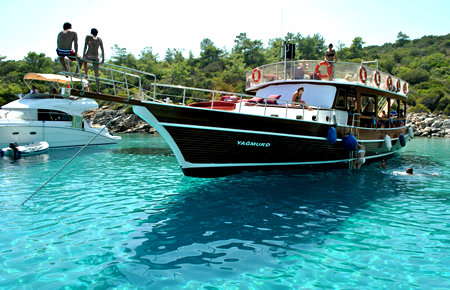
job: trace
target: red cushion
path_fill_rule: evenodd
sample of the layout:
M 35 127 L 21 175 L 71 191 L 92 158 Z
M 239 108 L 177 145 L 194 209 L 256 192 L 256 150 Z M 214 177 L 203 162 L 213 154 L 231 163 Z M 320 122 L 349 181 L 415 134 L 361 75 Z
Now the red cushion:
M 267 104 L 277 104 L 277 100 L 282 96 L 280 95 L 270 95 L 267 100 L 267 102 L 266 100 Z
M 282 95 L 269 95 L 268 99 L 274 99 L 278 100 L 281 96 Z
M 263 103 L 264 101 L 264 99 L 262 98 L 256 97 L 254 97 L 249 100 L 248 101 L 248 102 L 259 103 Z

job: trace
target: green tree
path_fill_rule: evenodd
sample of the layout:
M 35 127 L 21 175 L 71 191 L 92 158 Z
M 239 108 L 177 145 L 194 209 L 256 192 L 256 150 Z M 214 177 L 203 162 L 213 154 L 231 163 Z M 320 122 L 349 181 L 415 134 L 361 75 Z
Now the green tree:
M 49 73 L 53 72 L 53 62 L 51 58 L 45 56 L 45 54 L 43 53 L 38 54 L 34 52 L 29 52 L 27 56 L 24 59 L 24 70 L 28 72 L 45 73 Z
M 400 31 L 397 35 L 397 39 L 396 44 L 397 46 L 402 47 L 409 42 L 410 42 L 409 37 L 409 36 L 404 33 Z
M 323 38 L 320 34 L 313 34 L 315 35 L 311 36 L 304 37 L 299 40 L 298 47 L 301 59 L 323 59 L 324 57 L 326 48 L 325 44 L 325 40 Z
M 232 54 L 241 55 L 247 67 L 256 67 L 264 64 L 263 44 L 260 40 L 256 40 L 252 41 L 247 37 L 246 33 L 240 33 L 234 40 L 235 44 L 232 50 Z
M 351 46 L 350 47 L 350 58 L 354 59 L 358 58 L 362 58 L 364 55 L 363 46 L 365 43 L 362 39 L 361 37 L 355 37 L 352 42 Z

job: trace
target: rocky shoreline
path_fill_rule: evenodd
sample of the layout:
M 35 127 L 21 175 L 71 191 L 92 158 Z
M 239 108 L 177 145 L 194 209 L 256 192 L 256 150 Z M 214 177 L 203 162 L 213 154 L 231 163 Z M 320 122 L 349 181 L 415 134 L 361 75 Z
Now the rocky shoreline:
M 408 123 L 410 123 L 414 131 L 415 136 L 432 138 L 430 137 L 445 137 L 450 138 L 450 117 L 441 115 L 436 115 L 429 113 L 409 113 L 407 119 Z
M 409 113 L 407 119 L 414 131 L 414 136 L 425 137 L 445 137 L 450 138 L 450 118 L 440 115 L 434 115 L 430 113 Z M 157 131 L 147 123 L 134 114 L 121 113 L 112 120 L 108 126 L 109 131 L 113 133 L 144 133 L 153 134 Z M 117 110 L 112 110 L 107 107 L 86 112 L 85 117 L 91 118 L 94 126 L 103 126 L 109 122 L 117 113 Z

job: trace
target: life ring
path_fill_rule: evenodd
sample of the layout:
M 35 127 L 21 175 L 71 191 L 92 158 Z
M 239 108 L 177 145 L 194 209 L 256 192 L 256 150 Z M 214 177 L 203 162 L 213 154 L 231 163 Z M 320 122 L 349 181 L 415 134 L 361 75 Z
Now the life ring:
M 327 77 L 331 76 L 332 72 L 332 66 L 329 62 L 325 61 L 323 61 L 316 66 L 315 70 L 315 74 L 321 78 L 327 78 Z M 322 65 L 323 67 L 323 65 L 327 66 L 327 74 L 323 74 L 319 73 L 319 70 Z
M 256 69 L 253 69 L 252 74 L 252 80 L 256 83 L 258 83 L 260 81 L 261 77 L 261 73 L 259 69 L 258 68 L 254 68 Z
M 361 66 L 359 70 L 359 76 L 360 80 L 362 83 L 366 83 L 367 77 L 367 72 L 365 68 L 366 67 Z
M 408 91 L 408 87 L 406 81 L 403 85 L 403 93 L 406 95 Z
M 392 80 L 391 76 L 387 76 L 386 81 L 386 85 L 389 91 L 391 88 L 392 84 Z
M 376 85 L 379 87 L 381 83 L 381 76 L 379 71 L 377 70 L 374 75 L 374 80 Z
M 396 85 L 396 92 L 399 92 L 401 88 L 401 84 L 400 80 L 397 80 Z

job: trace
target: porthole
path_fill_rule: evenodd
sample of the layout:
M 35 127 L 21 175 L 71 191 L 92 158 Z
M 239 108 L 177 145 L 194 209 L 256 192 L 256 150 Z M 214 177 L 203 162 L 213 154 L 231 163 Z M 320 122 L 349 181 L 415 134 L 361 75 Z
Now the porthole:
M 304 117 L 301 115 L 297 115 L 296 118 L 298 120 L 300 120 Z
M 14 135 L 18 135 L 20 133 L 18 132 L 13 132 L 12 134 Z
M 38 134 L 34 131 L 30 132 L 30 135 L 34 135 Z

